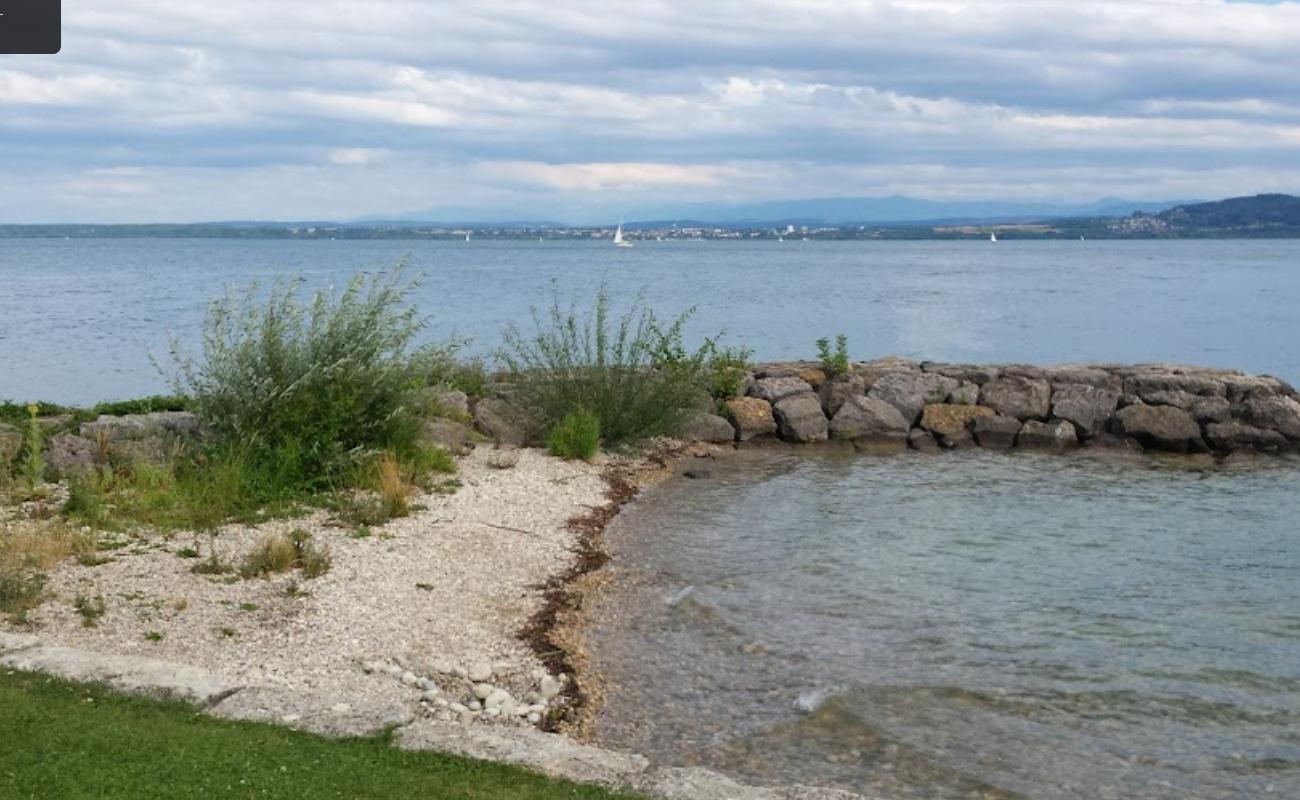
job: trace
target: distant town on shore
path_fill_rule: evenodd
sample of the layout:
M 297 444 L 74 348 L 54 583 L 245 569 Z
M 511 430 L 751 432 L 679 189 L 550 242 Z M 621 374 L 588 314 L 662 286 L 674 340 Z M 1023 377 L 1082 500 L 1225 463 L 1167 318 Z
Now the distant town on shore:
M 785 220 L 712 220 L 690 219 L 631 221 L 621 224 L 625 237 L 634 240 L 856 240 L 1091 239 L 1300 238 L 1300 197 L 1286 194 L 1264 194 L 1210 202 L 1181 204 L 1159 211 L 1136 211 L 1120 215 L 1045 217 L 1029 214 L 891 222 L 887 221 L 831 222 L 824 219 L 792 218 Z M 587 226 L 542 222 L 426 222 L 401 220 L 348 222 L 285 222 L 251 221 L 174 224 L 78 224 L 0 225 L 0 238 L 194 238 L 330 240 L 439 239 L 472 241 L 476 239 L 566 241 L 613 239 L 616 225 Z

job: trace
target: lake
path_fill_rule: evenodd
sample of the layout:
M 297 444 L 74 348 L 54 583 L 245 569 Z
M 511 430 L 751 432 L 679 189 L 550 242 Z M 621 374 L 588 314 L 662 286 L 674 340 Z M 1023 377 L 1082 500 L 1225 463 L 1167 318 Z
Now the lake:
M 623 306 L 640 292 L 662 316 L 696 308 L 689 331 L 695 340 L 725 331 L 726 341 L 749 346 L 762 359 L 812 358 L 815 339 L 846 333 L 855 359 L 891 354 L 943 360 L 1057 362 L 1087 360 L 1184 362 L 1265 372 L 1300 383 L 1300 349 L 1292 345 L 1300 323 L 1300 241 L 892 242 L 762 242 L 692 241 L 644 242 L 631 249 L 613 248 L 607 242 L 449 241 L 247 241 L 215 239 L 0 240 L 0 398 L 84 403 L 165 391 L 166 385 L 150 355 L 166 357 L 171 336 L 190 348 L 197 342 L 206 303 L 229 288 L 300 275 L 311 287 L 340 286 L 356 271 L 388 268 L 404 257 L 424 283 L 414 299 L 430 317 L 430 338 L 468 337 L 475 352 L 491 352 L 507 324 L 531 325 L 530 307 L 548 304 L 551 290 L 586 307 L 601 282 Z

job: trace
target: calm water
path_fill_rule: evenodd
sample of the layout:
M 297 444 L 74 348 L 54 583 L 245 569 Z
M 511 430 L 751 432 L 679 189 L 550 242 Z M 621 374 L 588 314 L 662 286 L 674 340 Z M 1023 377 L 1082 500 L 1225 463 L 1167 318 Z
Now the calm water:
M 831 784 L 888 797 L 1161 798 L 1300 797 L 1300 470 L 1293 461 L 1248 469 L 1196 471 L 1156 463 L 962 452 L 941 457 L 802 457 L 765 453 L 709 480 L 679 482 L 654 491 L 617 520 L 608 532 L 619 562 L 630 569 L 597 632 L 596 661 L 614 683 L 599 724 L 604 743 L 646 752 L 662 763 L 710 765 L 756 782 Z
M 528 323 L 530 305 L 545 304 L 552 279 L 566 298 L 606 282 L 616 299 L 628 300 L 640 290 L 661 314 L 696 306 L 695 337 L 726 331 L 730 341 L 748 344 L 763 358 L 809 357 L 814 339 L 845 332 L 856 357 L 894 354 L 943 359 L 1049 362 L 1080 360 L 1172 360 L 1266 372 L 1300 383 L 1300 349 L 1292 346 L 1300 318 L 1300 242 L 1005 242 L 802 243 L 694 242 L 644 243 L 625 251 L 604 243 L 113 240 L 0 240 L 0 397 L 83 403 L 164 389 L 149 354 L 165 355 L 170 335 L 194 343 L 206 302 L 230 286 L 301 274 L 313 286 L 342 284 L 355 270 L 388 267 L 405 255 L 426 282 L 417 300 L 433 317 L 430 336 L 468 335 L 480 351 L 491 351 L 507 322 Z

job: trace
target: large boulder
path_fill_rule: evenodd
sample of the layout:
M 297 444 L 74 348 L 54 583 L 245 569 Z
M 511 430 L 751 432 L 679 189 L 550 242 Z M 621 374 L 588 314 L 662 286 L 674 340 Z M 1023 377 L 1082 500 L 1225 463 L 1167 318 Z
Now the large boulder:
M 1051 412 L 1052 386 L 1045 380 L 1014 374 L 1004 376 L 983 386 L 981 390 L 981 403 L 1002 415 L 1016 418 L 1022 421 L 1033 419 L 1046 419 Z
M 1113 418 L 1113 425 L 1116 433 L 1136 438 L 1144 447 L 1180 453 L 1201 452 L 1205 449 L 1201 436 L 1200 427 L 1188 412 L 1171 406 L 1151 406 L 1143 404 L 1134 404 L 1119 410 Z
M 1016 438 L 1022 427 L 1022 423 L 1015 418 L 998 415 L 990 415 L 977 418 L 973 421 L 972 430 L 973 437 L 979 446 L 992 449 L 1010 449 L 1014 446 Z
M 813 391 L 811 384 L 801 378 L 795 377 L 766 377 L 755 381 L 748 389 L 748 395 L 774 404 L 784 398 L 799 394 Z
M 1275 431 L 1259 428 L 1236 421 L 1223 423 L 1216 422 L 1206 425 L 1205 438 L 1210 448 L 1216 452 L 1227 453 L 1243 449 L 1251 449 L 1267 452 L 1278 452 L 1287 446 L 1287 438 Z
M 957 405 L 977 405 L 979 401 L 980 391 L 980 386 L 972 382 L 963 382 L 956 388 L 950 391 L 946 399 L 946 404 Z
M 1107 422 L 1117 409 L 1120 397 L 1119 391 L 1086 384 L 1062 384 L 1056 386 L 1052 395 L 1052 415 L 1058 418 L 1070 421 L 1083 437 L 1092 437 L 1104 430 Z
M 471 431 L 466 425 L 448 418 L 436 418 L 427 422 L 424 427 L 422 440 L 427 444 L 435 445 L 453 454 L 462 455 L 473 449 Z
M 777 427 L 771 404 L 766 401 L 753 397 L 731 399 L 725 403 L 727 413 L 736 431 L 736 439 L 744 443 L 756 437 L 770 435 L 776 433 Z
M 910 431 L 907 437 L 907 443 L 910 448 L 923 453 L 938 453 L 941 449 L 939 443 L 931 433 L 918 427 Z
M 895 407 L 877 398 L 868 396 L 855 396 L 848 399 L 830 422 L 829 433 L 831 437 L 839 440 L 886 439 L 905 440 L 910 426 L 907 421 Z
M 1255 427 L 1276 431 L 1290 439 L 1300 439 L 1300 402 L 1290 397 L 1278 395 L 1270 396 L 1256 395 L 1242 403 L 1237 413 L 1241 420 Z
M 1231 403 L 1225 398 L 1219 397 L 1198 397 L 1192 405 L 1190 409 L 1192 416 L 1198 423 L 1205 424 L 1213 422 L 1230 422 L 1232 411 Z
M 1223 379 L 1227 394 L 1227 399 L 1234 403 L 1238 403 L 1253 397 L 1266 397 L 1278 395 L 1293 396 L 1294 390 L 1286 383 L 1272 376 L 1257 376 L 1235 375 Z
M 682 438 L 693 441 L 712 443 L 730 443 L 736 440 L 736 428 L 726 419 L 715 414 L 698 411 L 693 411 L 688 414 L 681 424 L 680 434 Z
M 100 449 L 96 441 L 86 438 L 69 434 L 57 434 L 50 440 L 45 457 L 46 463 L 57 476 L 67 476 L 86 472 L 94 468 L 100 453 Z
M 824 381 L 817 389 L 824 410 L 828 418 L 833 418 L 849 398 L 864 395 L 866 391 L 864 378 L 860 375 L 855 374 L 839 375 L 831 380 Z
M 1122 388 L 1122 380 L 1117 376 L 1101 368 L 1090 365 L 1061 365 L 1043 369 L 1047 380 L 1055 385 L 1062 384 L 1081 384 L 1119 392 Z
M 23 442 L 23 435 L 19 430 L 4 423 L 0 423 L 0 469 L 4 468 L 13 461 L 21 449 Z
M 499 444 L 522 445 L 528 442 L 532 425 L 526 414 L 503 398 L 489 397 L 480 400 L 475 406 L 473 415 L 475 426 L 484 434 Z
M 197 438 L 201 432 L 201 426 L 195 414 L 183 411 L 171 411 L 117 416 L 101 415 L 94 421 L 80 424 L 79 432 L 82 437 L 92 440 L 104 437 L 113 442 L 136 441 L 158 438 Z
M 940 437 L 941 442 L 946 438 L 959 437 L 967 433 L 974 420 L 983 417 L 996 415 L 992 409 L 981 406 L 963 405 L 933 404 L 925 407 L 919 426 Z
M 872 386 L 868 395 L 890 404 L 900 411 L 910 426 L 918 421 L 926 405 L 934 403 L 943 403 L 947 398 L 949 393 L 960 386 L 960 382 L 956 379 L 933 373 L 908 373 L 898 372 L 884 375 L 877 379 Z
M 1035 420 L 1025 422 L 1016 440 L 1017 447 L 1027 449 L 1063 450 L 1077 447 L 1079 442 L 1075 427 L 1072 423 L 1066 420 L 1058 420 L 1048 423 Z
M 1163 371 L 1152 371 L 1131 375 L 1124 380 L 1123 389 L 1124 393 L 1136 396 L 1146 403 L 1156 403 L 1160 392 L 1180 391 L 1191 395 L 1204 396 L 1226 396 L 1226 387 L 1222 380 L 1204 373 L 1190 373 Z
M 971 383 L 981 386 L 995 379 L 999 376 L 998 368 L 981 365 L 944 363 L 938 362 L 925 362 L 920 366 L 924 372 L 937 374 L 963 382 Z
M 822 408 L 820 400 L 815 393 L 809 391 L 783 398 L 773 405 L 773 410 L 777 423 L 779 436 L 784 440 L 799 443 L 808 443 L 826 441 L 829 437 L 829 425 Z

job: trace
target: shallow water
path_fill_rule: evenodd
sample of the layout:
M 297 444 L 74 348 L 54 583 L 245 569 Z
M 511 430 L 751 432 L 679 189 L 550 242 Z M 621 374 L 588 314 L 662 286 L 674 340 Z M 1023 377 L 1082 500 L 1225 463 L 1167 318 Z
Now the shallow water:
M 1262 462 L 1248 468 L 1189 469 L 1160 462 L 966 452 L 934 456 L 867 457 L 754 453 L 705 481 L 679 481 L 652 491 L 610 526 L 617 564 L 630 568 L 597 627 L 594 657 L 613 685 L 598 727 L 602 744 L 645 752 L 661 763 L 708 765 L 758 783 L 830 784 L 887 797 L 1220 798 L 1300 796 L 1300 469 L 1295 462 Z
M 310 286 L 341 285 L 357 270 L 389 267 L 404 256 L 425 284 L 413 298 L 430 317 L 429 337 L 469 336 L 480 353 L 496 348 L 507 323 L 530 324 L 530 306 L 547 304 L 552 280 L 565 300 L 580 293 L 586 302 L 602 280 L 617 301 L 628 301 L 643 288 L 648 302 L 663 314 L 698 308 L 689 330 L 693 341 L 726 330 L 728 342 L 748 345 L 763 359 L 811 358 L 815 339 L 844 332 L 857 359 L 890 354 L 945 360 L 1051 362 L 1079 361 L 1176 361 L 1270 373 L 1300 384 L 1300 349 L 1292 346 L 1300 320 L 1300 241 L 986 242 L 646 242 L 625 250 L 601 242 L 259 241 L 186 239 L 0 240 L 0 398 L 81 403 L 136 396 L 167 388 L 149 355 L 166 357 L 171 335 L 192 346 L 197 341 L 205 305 L 228 287 L 300 274 Z

